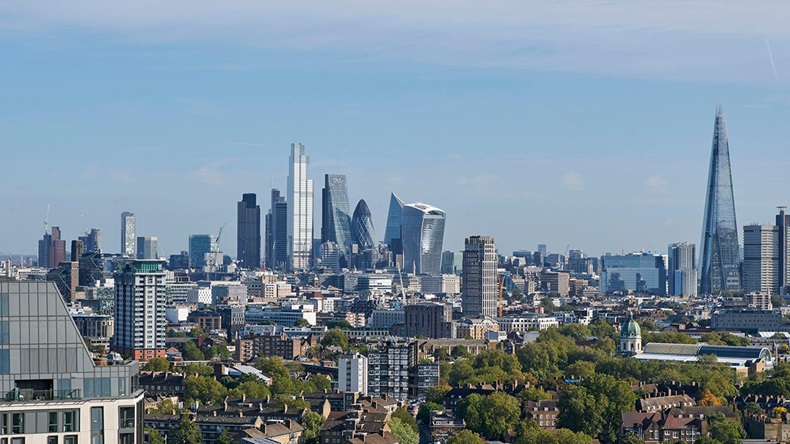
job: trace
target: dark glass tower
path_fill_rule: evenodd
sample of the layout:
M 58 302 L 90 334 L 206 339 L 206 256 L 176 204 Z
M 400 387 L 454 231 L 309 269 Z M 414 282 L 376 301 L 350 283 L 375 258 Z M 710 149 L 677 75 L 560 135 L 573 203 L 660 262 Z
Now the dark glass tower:
M 351 226 L 352 237 L 355 243 L 363 250 L 373 248 L 374 244 L 375 233 L 370 210 L 364 199 L 359 201 L 354 211 Z
M 325 174 L 325 185 L 322 191 L 322 214 L 321 243 L 330 242 L 334 242 L 338 247 L 342 256 L 346 256 L 347 245 L 352 242 L 350 208 L 348 198 L 346 175 Z
M 256 195 L 253 193 L 244 194 L 242 199 L 237 205 L 237 260 L 241 261 L 241 266 L 248 269 L 258 269 L 261 265 L 261 237 L 260 206 L 256 204 Z
M 287 265 L 287 222 L 288 210 L 286 201 L 278 189 L 271 189 L 271 208 L 266 217 L 266 260 L 267 268 L 272 269 L 285 269 Z
M 388 244 L 393 251 L 393 240 L 400 241 L 401 237 L 401 216 L 404 206 L 404 202 L 393 193 L 392 192 L 389 207 L 384 239 L 384 243 Z
M 730 165 L 726 119 L 721 106 L 718 106 L 716 113 L 708 182 L 702 235 L 700 263 L 700 283 L 699 294 L 713 294 L 723 291 L 740 289 L 739 264 L 739 245 Z

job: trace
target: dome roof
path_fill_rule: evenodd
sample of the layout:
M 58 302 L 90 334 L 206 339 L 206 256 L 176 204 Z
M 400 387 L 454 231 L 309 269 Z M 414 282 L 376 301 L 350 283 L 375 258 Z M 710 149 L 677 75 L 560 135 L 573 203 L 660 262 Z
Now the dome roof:
M 629 315 L 629 320 L 625 322 L 622 326 L 621 331 L 621 338 L 630 338 L 641 337 L 641 329 L 639 325 L 633 318 L 633 314 L 631 312 Z

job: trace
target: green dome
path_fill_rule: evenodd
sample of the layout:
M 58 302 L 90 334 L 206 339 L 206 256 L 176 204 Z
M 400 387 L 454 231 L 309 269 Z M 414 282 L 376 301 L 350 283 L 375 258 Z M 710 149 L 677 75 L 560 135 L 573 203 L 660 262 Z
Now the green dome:
M 621 329 L 621 338 L 628 338 L 641 337 L 641 329 L 639 325 L 633 318 L 632 312 L 629 317 L 629 320 L 624 323 Z

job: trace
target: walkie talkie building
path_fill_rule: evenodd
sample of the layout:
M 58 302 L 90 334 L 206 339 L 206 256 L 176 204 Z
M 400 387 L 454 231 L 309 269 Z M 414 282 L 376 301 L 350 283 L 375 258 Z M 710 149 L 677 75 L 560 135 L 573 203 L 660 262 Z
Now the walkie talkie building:
M 713 294 L 722 291 L 740 289 L 739 265 L 739 245 L 728 144 L 726 118 L 720 105 L 716 113 L 708 182 L 702 235 L 700 263 L 700 283 L 699 294 Z

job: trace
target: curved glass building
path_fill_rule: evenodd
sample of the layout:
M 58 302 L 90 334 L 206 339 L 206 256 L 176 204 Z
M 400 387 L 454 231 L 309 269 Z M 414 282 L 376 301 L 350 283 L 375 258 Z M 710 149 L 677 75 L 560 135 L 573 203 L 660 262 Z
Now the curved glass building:
M 419 274 L 437 275 L 441 274 L 441 261 L 446 213 L 441 209 L 422 203 L 404 205 L 400 220 L 401 226 L 401 238 L 403 249 L 404 271 Z
M 374 247 L 374 241 L 375 233 L 371 213 L 364 199 L 361 199 L 358 203 L 353 214 L 351 225 L 351 235 L 353 240 L 362 250 L 369 249 Z
M 726 118 L 720 105 L 716 113 L 705 208 L 700 257 L 700 281 L 699 294 L 711 294 L 727 290 L 740 290 L 739 265 L 739 247 L 728 144 Z
M 322 194 L 322 217 L 321 240 L 322 244 L 328 242 L 336 243 L 341 257 L 347 256 L 347 245 L 353 241 L 351 234 L 351 224 L 350 209 L 348 199 L 347 184 L 345 175 L 325 174 L 325 184 Z
M 404 206 L 404 202 L 393 193 L 392 192 L 389 207 L 385 233 L 384 242 L 389 245 L 392 250 L 393 246 L 393 240 L 400 240 L 401 234 L 401 216 Z

